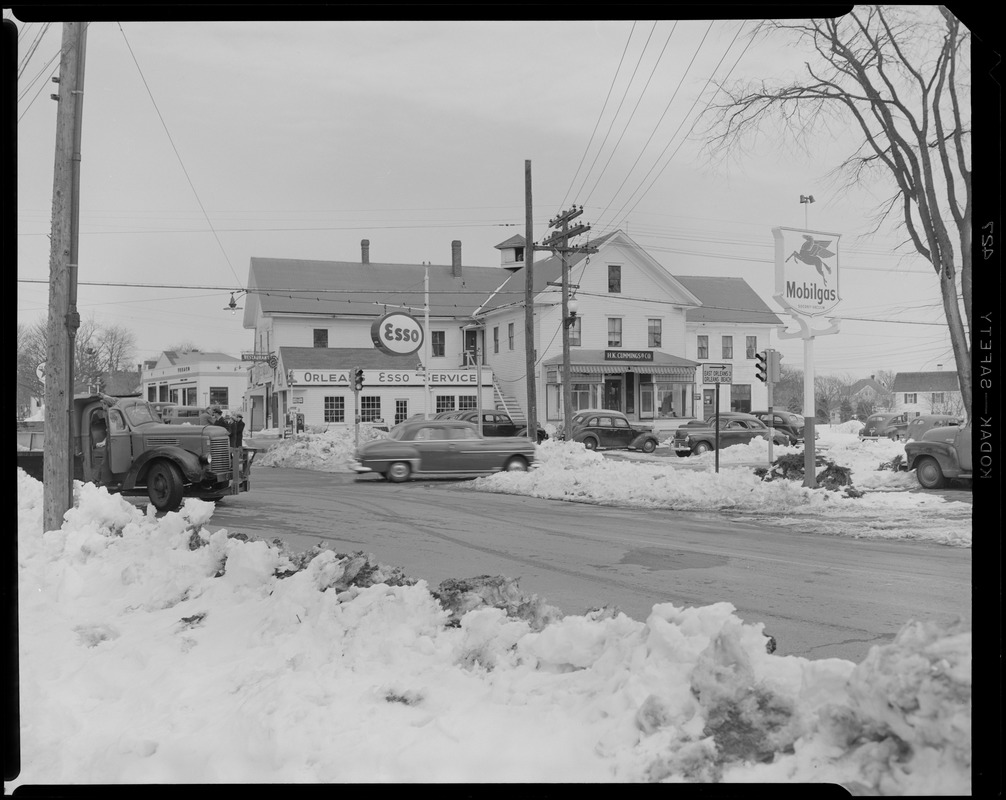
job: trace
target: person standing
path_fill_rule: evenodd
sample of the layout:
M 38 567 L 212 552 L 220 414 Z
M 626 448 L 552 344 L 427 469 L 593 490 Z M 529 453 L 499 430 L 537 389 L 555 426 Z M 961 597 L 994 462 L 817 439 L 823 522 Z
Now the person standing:
M 233 415 L 228 428 L 230 437 L 232 476 L 231 494 L 240 494 L 240 482 L 242 477 L 243 457 L 243 433 L 245 426 L 242 414 L 238 412 Z

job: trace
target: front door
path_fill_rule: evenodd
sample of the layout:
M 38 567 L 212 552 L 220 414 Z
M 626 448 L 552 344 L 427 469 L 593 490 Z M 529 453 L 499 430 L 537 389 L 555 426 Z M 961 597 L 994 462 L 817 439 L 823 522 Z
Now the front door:
M 651 419 L 655 417 L 654 408 L 654 383 L 640 383 L 640 419 Z
M 464 332 L 465 366 L 477 364 L 478 342 L 478 330 L 472 329 L 466 329 Z
M 715 414 L 715 389 L 703 389 L 703 410 L 702 419 L 707 420 Z
M 622 391 L 622 377 L 604 379 L 604 400 L 603 409 L 612 410 L 622 411 L 621 395 Z

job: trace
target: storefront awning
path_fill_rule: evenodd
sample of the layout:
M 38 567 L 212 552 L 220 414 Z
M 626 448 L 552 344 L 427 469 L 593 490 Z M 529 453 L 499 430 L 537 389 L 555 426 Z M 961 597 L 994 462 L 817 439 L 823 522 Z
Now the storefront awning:
M 570 363 L 570 374 L 620 374 L 630 371 L 637 374 L 646 374 L 677 377 L 693 379 L 695 375 L 695 368 L 642 363 L 638 364 L 620 364 L 616 363 L 602 364 L 584 364 Z M 555 368 L 561 370 L 561 365 L 549 365 Z

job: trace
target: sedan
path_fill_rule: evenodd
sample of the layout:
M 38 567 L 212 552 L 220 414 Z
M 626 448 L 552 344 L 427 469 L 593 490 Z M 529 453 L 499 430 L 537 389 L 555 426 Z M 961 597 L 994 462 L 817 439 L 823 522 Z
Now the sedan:
M 804 439 L 804 432 L 805 420 L 803 416 L 791 412 L 774 410 L 772 412 L 755 410 L 750 413 L 768 426 L 787 434 L 789 438 L 789 444 L 794 445 L 801 444 Z
M 719 421 L 719 445 L 720 449 L 740 444 L 746 444 L 757 438 L 768 439 L 770 435 L 776 445 L 789 445 L 789 435 L 781 431 L 770 430 L 763 422 L 753 415 L 730 411 L 729 415 L 721 413 Z M 717 442 L 715 416 L 704 422 L 693 421 L 680 428 L 675 434 L 672 445 L 678 456 L 698 455 L 714 450 Z
M 385 438 L 359 446 L 349 467 L 359 474 L 376 473 L 395 483 L 414 478 L 447 477 L 468 477 L 504 471 L 527 471 L 534 462 L 536 446 L 524 437 L 483 437 L 472 423 L 455 419 L 406 421 L 394 427 Z
M 907 414 L 903 413 L 878 413 L 868 417 L 859 433 L 860 439 L 889 438 L 896 441 L 904 437 L 908 424 Z
M 625 415 L 619 412 L 610 410 L 598 410 L 590 412 L 582 412 L 573 417 L 570 436 L 571 440 L 580 442 L 588 449 L 638 449 L 647 453 L 652 453 L 658 445 L 658 440 L 651 428 L 634 427 Z

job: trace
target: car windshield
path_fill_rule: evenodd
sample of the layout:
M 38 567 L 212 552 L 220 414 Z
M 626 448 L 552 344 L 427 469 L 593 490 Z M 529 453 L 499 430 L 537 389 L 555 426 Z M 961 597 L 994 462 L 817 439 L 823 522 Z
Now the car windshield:
M 386 438 L 389 439 L 398 441 L 402 439 L 406 430 L 406 426 L 402 425 L 399 425 L 392 428 L 388 433 Z
M 149 405 L 144 403 L 131 406 L 124 409 L 127 417 L 131 425 L 136 426 L 151 423 L 159 423 L 161 421 L 157 414 Z

